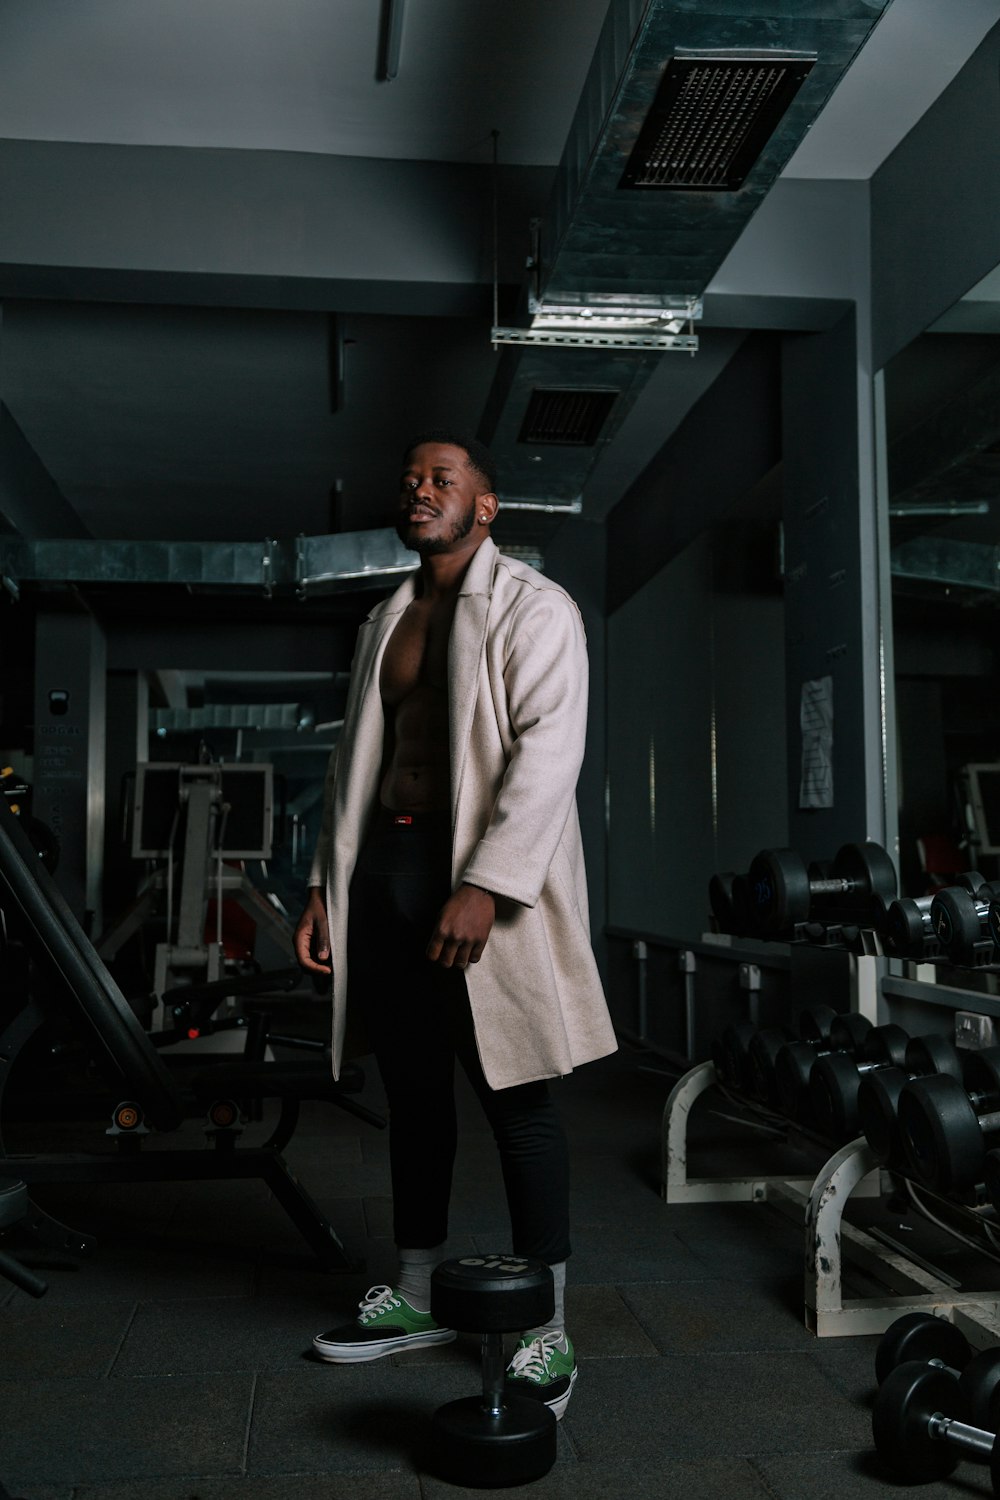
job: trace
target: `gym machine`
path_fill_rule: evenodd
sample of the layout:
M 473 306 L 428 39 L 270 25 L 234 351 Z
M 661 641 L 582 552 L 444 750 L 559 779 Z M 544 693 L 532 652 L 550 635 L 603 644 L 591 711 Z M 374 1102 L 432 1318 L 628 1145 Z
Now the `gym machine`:
M 100 957 L 109 963 L 133 934 L 157 915 L 165 918 L 167 937 L 156 945 L 153 993 L 158 996 L 192 979 L 214 982 L 222 977 L 224 957 L 222 931 L 224 902 L 235 902 L 290 960 L 294 960 L 291 924 L 281 910 L 266 899 L 238 865 L 247 860 L 268 860 L 272 852 L 273 772 L 269 764 L 241 763 L 217 764 L 142 763 L 137 768 L 131 819 L 133 859 L 158 862 L 143 882 L 135 901 L 103 934 L 96 945 Z M 215 938 L 205 936 L 209 901 L 215 897 Z M 160 1024 L 169 1024 L 161 1011 Z
M 31 996 L 17 1011 L 0 1013 L 0 1174 L 31 1187 L 46 1182 L 117 1182 L 262 1178 L 327 1271 L 356 1269 L 338 1235 L 288 1167 L 281 1153 L 294 1127 L 299 1102 L 304 1099 L 328 1101 L 380 1128 L 385 1121 L 349 1096 L 364 1084 L 360 1069 L 346 1070 L 340 1083 L 333 1080 L 327 1060 L 275 1064 L 239 1061 L 206 1068 L 191 1081 L 196 1100 L 208 1110 L 208 1148 L 142 1150 L 143 1140 L 153 1130 L 168 1133 L 178 1130 L 184 1120 L 185 1102 L 173 1075 L 87 938 L 13 813 L 0 797 L 0 907 L 8 924 L 15 924 L 36 963 L 48 969 L 63 986 L 64 1003 L 86 1037 L 88 1049 L 119 1098 L 100 1149 L 67 1155 L 10 1155 L 3 1141 L 4 1093 L 19 1055 L 47 1020 Z M 259 1146 L 239 1146 L 241 1104 L 269 1096 L 281 1100 L 281 1117 L 269 1140 Z M 29 1220 L 32 1233 L 76 1254 L 87 1253 L 93 1242 L 54 1221 L 31 1203 Z

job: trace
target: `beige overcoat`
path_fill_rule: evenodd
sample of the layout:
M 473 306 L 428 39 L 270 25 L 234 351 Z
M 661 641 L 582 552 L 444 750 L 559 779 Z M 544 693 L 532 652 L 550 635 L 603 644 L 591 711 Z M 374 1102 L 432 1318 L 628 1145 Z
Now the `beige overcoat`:
M 615 1051 L 616 1042 L 590 943 L 587 893 L 575 790 L 584 750 L 589 670 L 582 622 L 576 605 L 562 588 L 530 567 L 502 554 L 489 539 L 477 549 L 461 585 L 449 641 L 448 667 L 453 889 L 465 880 L 499 896 L 496 920 L 480 961 L 465 972 L 483 1072 L 493 1089 L 568 1073 L 576 1066 Z M 333 1066 L 337 1075 L 343 1050 L 349 981 L 346 948 L 349 883 L 376 795 L 383 752 L 384 719 L 379 687 L 382 654 L 399 618 L 416 594 L 415 574 L 363 621 L 353 664 L 344 725 L 327 777 L 323 821 L 309 884 L 325 886 L 333 966 Z

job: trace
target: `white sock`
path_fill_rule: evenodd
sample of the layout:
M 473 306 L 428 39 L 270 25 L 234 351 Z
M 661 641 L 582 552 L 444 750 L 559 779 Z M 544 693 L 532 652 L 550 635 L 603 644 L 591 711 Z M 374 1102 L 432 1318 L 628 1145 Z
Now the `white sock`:
M 554 1287 L 554 1310 L 551 1319 L 546 1323 L 526 1331 L 526 1337 L 534 1337 L 546 1332 L 557 1332 L 563 1335 L 565 1328 L 565 1305 L 566 1261 L 551 1265 Z
M 435 1247 L 425 1248 L 398 1248 L 398 1272 L 394 1284 L 394 1289 L 401 1292 L 414 1311 L 430 1312 L 430 1281 L 433 1268 L 445 1258 L 443 1244 Z

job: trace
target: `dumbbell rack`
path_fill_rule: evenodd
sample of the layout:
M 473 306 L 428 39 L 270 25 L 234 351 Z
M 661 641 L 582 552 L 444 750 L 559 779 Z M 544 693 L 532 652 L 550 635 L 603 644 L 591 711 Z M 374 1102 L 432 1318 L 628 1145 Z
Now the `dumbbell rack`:
M 844 1211 L 851 1196 L 880 1197 L 885 1186 L 878 1164 L 864 1138 L 848 1143 L 830 1157 L 817 1176 L 771 1175 L 691 1179 L 687 1171 L 687 1127 L 689 1114 L 698 1098 L 718 1082 L 713 1062 L 703 1062 L 686 1073 L 673 1088 L 664 1109 L 662 1137 L 662 1194 L 668 1204 L 744 1201 L 772 1204 L 804 1229 L 804 1317 L 806 1325 L 817 1337 L 870 1335 L 883 1332 L 903 1311 L 932 1311 L 953 1321 L 977 1349 L 1000 1344 L 1000 1297 L 995 1293 L 961 1294 L 922 1265 L 880 1243 L 873 1236 L 843 1220 Z M 848 1248 L 851 1262 L 887 1291 L 886 1296 L 845 1298 L 843 1292 L 843 1261 Z M 816 1144 L 816 1138 L 799 1131 L 803 1143 Z M 789 1134 L 793 1141 L 797 1132 L 790 1125 Z

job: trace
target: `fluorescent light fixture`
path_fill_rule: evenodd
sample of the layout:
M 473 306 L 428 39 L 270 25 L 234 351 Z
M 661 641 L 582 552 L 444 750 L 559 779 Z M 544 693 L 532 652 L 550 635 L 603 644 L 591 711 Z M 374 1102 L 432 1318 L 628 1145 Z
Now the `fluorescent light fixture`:
M 378 81 L 392 81 L 398 74 L 404 13 L 404 0 L 383 0 L 379 45 L 379 54 L 377 75 Z
M 530 301 L 531 325 L 527 328 L 494 326 L 491 336 L 493 344 L 523 344 L 629 348 L 655 350 L 675 350 L 693 353 L 698 350 L 698 338 L 693 332 L 693 320 L 702 316 L 702 302 L 696 298 L 678 298 L 656 305 L 596 301 L 576 304 L 558 304 Z

